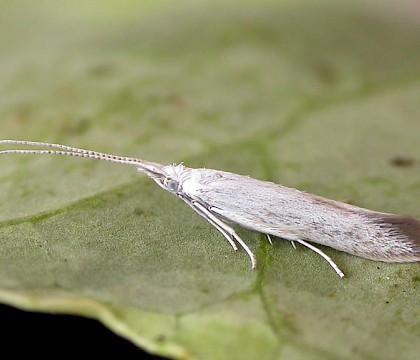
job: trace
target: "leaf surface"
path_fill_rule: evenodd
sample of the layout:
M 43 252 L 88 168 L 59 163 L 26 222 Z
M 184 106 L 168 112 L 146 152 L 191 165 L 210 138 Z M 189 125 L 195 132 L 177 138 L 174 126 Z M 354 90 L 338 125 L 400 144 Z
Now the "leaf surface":
M 40 4 L 5 2 L 0 7 L 0 79 L 1 137 L 55 142 L 166 163 L 185 161 L 187 166 L 213 168 L 244 174 L 376 210 L 420 217 L 420 146 L 420 20 L 407 0 L 396 9 L 384 1 L 367 5 L 362 2 L 201 2 L 177 4 L 170 2 L 124 2 L 74 1 L 58 5 L 50 0 Z M 323 247 L 348 276 L 342 281 L 319 256 L 301 247 L 295 251 L 286 241 L 276 240 L 271 247 L 263 235 L 242 229 L 237 230 L 257 255 L 259 267 L 253 272 L 244 251 L 234 252 L 218 232 L 183 204 L 131 168 L 87 160 L 51 157 L 1 156 L 0 162 L 0 302 L 31 310 L 77 314 L 97 318 L 114 331 L 151 352 L 178 359 L 413 359 L 419 354 L 419 264 L 387 264 L 365 260 Z

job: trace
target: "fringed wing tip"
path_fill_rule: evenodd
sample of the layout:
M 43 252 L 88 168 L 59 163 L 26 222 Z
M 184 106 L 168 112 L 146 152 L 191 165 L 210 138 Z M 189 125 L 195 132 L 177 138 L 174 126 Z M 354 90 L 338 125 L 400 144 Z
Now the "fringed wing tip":
M 393 257 L 396 257 L 390 261 L 407 262 L 413 262 L 420 261 L 420 221 L 414 218 L 395 215 L 385 215 L 381 216 L 373 216 L 375 223 L 382 227 L 386 228 L 389 234 L 394 238 L 401 239 L 401 243 Z

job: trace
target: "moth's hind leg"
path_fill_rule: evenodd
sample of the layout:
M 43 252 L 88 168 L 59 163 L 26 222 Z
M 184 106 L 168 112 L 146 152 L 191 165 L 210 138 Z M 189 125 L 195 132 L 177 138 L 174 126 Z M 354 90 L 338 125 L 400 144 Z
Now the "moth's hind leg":
M 339 268 L 328 255 L 327 255 L 319 249 L 311 244 L 303 240 L 296 239 L 293 241 L 297 242 L 313 251 L 323 257 L 325 261 L 327 261 L 329 265 L 333 268 L 338 275 L 342 278 L 345 276 L 344 274 Z

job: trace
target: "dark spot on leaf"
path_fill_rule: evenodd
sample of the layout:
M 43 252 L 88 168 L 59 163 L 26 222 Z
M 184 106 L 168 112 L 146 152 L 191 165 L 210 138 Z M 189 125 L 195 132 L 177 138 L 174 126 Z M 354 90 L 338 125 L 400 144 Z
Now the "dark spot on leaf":
M 134 213 L 135 215 L 142 216 L 144 215 L 144 210 L 143 210 L 139 208 L 135 208 Z
M 88 69 L 89 74 L 90 74 L 96 77 L 104 77 L 113 73 L 115 69 L 115 68 L 113 65 L 109 64 L 98 64 L 93 66 Z
M 89 129 L 91 125 L 91 121 L 85 117 L 74 122 L 64 124 L 61 129 L 63 133 L 70 134 L 75 134 L 77 135 L 85 133 Z
M 54 286 L 52 287 L 58 288 L 62 288 L 62 285 L 60 284 L 61 283 L 55 280 L 52 285 Z
M 203 288 L 205 287 L 201 288 L 202 293 L 203 293 L 207 294 L 211 292 L 212 291 L 208 288 Z
M 397 167 L 410 167 L 414 165 L 415 161 L 413 158 L 404 156 L 397 156 L 389 160 L 390 164 Z
M 324 63 L 318 63 L 315 70 L 319 78 L 325 83 L 330 84 L 335 82 L 336 80 L 336 73 L 332 66 L 330 64 Z
M 154 214 L 154 212 L 147 210 L 145 210 L 139 207 L 136 207 L 133 212 L 134 212 L 134 215 L 141 217 L 153 216 Z
M 389 301 L 385 301 L 386 304 L 389 304 Z
M 18 112 L 15 118 L 16 122 L 21 125 L 25 125 L 30 121 L 30 117 L 27 115 L 27 111 L 21 109 L 20 112 Z
M 156 339 L 157 342 L 164 342 L 166 340 L 166 336 L 162 334 L 161 334 L 157 336 Z
M 115 191 L 114 191 L 113 195 L 118 199 L 120 199 L 124 197 L 125 196 L 126 196 L 125 190 L 117 190 Z

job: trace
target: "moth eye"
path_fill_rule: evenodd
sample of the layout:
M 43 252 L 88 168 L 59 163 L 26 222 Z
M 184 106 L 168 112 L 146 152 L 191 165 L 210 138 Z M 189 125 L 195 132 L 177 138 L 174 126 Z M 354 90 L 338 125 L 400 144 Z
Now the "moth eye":
M 166 186 L 168 190 L 172 192 L 176 192 L 178 189 L 179 185 L 177 181 L 173 180 L 167 180 L 166 182 Z

